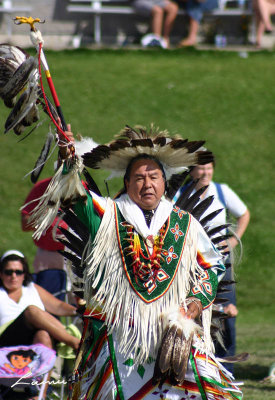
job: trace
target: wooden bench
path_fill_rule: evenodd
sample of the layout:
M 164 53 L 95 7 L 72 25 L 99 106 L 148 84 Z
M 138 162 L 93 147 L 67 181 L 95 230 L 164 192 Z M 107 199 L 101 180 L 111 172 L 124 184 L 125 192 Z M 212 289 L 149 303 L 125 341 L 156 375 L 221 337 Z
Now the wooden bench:
M 92 14 L 94 17 L 94 39 L 96 44 L 101 44 L 101 15 L 106 14 L 135 15 L 136 13 L 135 9 L 129 5 L 129 0 L 69 0 L 70 3 L 67 7 L 67 11 L 71 13 L 75 13 Z M 220 0 L 219 4 L 219 8 L 215 9 L 209 13 L 210 15 L 221 16 L 233 16 L 252 15 L 252 10 L 250 6 L 249 7 L 227 8 L 226 4 L 236 0 Z M 177 15 L 187 15 L 184 9 L 180 9 Z M 245 0 L 247 4 L 251 4 L 247 2 L 250 0 Z
M 18 6 L 18 5 L 14 6 L 11 0 L 2 0 L 4 1 L 0 1 L 0 13 L 2 13 L 6 22 L 6 32 L 8 37 L 10 37 L 12 33 L 12 27 L 13 23 L 12 19 L 12 15 L 17 16 L 15 15 L 20 15 L 20 16 L 25 13 L 30 13 L 32 9 L 33 8 L 27 5 Z M 26 3 L 26 1 L 23 2 Z

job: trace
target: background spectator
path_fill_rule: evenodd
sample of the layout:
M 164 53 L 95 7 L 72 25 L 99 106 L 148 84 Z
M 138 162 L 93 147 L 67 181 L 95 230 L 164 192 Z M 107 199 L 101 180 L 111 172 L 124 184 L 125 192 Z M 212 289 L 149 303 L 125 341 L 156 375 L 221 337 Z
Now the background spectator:
M 2 255 L 0 265 L 0 346 L 28 345 L 34 343 L 41 343 L 50 348 L 53 348 L 52 339 L 65 343 L 76 350 L 79 344 L 79 339 L 67 333 L 66 329 L 58 319 L 51 315 L 64 316 L 76 315 L 76 308 L 58 299 L 38 285 L 33 283 L 27 261 L 23 254 L 16 250 L 9 250 Z
M 218 7 L 218 0 L 187 0 L 183 2 L 184 8 L 189 18 L 189 23 L 188 34 L 186 38 L 180 41 L 177 47 L 185 47 L 192 46 L 196 45 L 197 41 L 197 37 L 200 23 L 205 12 L 208 12 Z
M 273 29 L 272 25 L 271 16 L 275 14 L 275 0 L 254 0 L 254 8 L 256 15 L 257 28 L 256 41 L 256 45 L 260 48 L 262 44 L 262 37 L 265 32 L 267 33 L 271 33 Z
M 201 195 L 201 201 L 210 196 L 214 196 L 213 202 L 202 218 L 214 211 L 222 208 L 223 209 L 211 222 L 211 227 L 222 225 L 227 222 L 227 212 L 236 218 L 237 225 L 234 231 L 236 236 L 230 237 L 227 241 L 228 248 L 231 252 L 231 263 L 233 259 L 232 251 L 238 243 L 238 238 L 240 239 L 244 233 L 248 225 L 250 217 L 249 211 L 244 203 L 228 185 L 224 184 L 220 184 L 212 181 L 214 170 L 214 163 L 210 163 L 205 165 L 199 165 L 193 168 L 190 174 L 193 179 L 198 181 L 196 185 L 196 190 L 208 185 L 208 189 Z M 236 304 L 235 284 L 226 287 L 231 291 L 219 297 L 224 297 L 229 300 L 224 306 L 224 312 L 228 314 L 229 318 L 224 321 L 223 339 L 226 350 L 218 344 L 216 346 L 216 355 L 220 357 L 231 356 L 235 354 L 236 342 L 235 319 L 238 312 Z M 224 280 L 234 280 L 233 267 L 227 269 Z M 186 190 L 186 186 L 180 189 L 174 198 L 174 202 L 178 199 L 182 191 Z M 233 372 L 233 364 L 224 364 L 229 371 Z
M 151 27 L 153 35 L 149 35 L 145 37 L 142 43 L 146 46 L 158 46 L 168 48 L 170 44 L 170 34 L 175 20 L 178 12 L 178 6 L 175 2 L 168 0 L 134 0 L 133 5 L 137 13 L 146 17 L 151 17 Z

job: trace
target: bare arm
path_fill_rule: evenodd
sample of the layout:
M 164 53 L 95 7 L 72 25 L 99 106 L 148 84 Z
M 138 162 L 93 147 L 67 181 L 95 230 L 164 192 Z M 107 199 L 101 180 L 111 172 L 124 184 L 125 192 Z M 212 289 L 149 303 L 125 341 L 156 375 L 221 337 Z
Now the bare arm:
M 76 315 L 76 307 L 73 306 L 56 298 L 50 293 L 46 290 L 40 286 L 36 284 L 34 284 L 45 307 L 46 311 L 47 311 L 52 314 L 59 316 L 65 316 Z
M 250 217 L 250 213 L 248 209 L 247 209 L 245 213 L 240 217 L 237 220 L 237 228 L 235 232 L 236 235 L 240 238 L 242 237 L 249 223 Z M 230 248 L 234 248 L 238 243 L 238 241 L 234 236 L 228 239 L 228 244 Z

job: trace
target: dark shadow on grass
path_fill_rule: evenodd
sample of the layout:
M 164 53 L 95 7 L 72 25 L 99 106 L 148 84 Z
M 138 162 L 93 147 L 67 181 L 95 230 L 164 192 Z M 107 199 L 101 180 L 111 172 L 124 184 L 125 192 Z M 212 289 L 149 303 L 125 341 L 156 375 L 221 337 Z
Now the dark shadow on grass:
M 260 390 L 266 394 L 267 392 L 271 392 L 274 393 L 274 385 L 272 386 L 263 385 L 260 383 L 259 382 L 259 386 L 255 387 L 256 386 L 251 384 L 245 383 L 244 387 L 247 389 Z
M 247 364 L 239 364 L 234 367 L 235 371 L 234 375 L 236 379 L 245 380 L 252 380 L 259 381 L 263 379 L 267 376 L 268 376 L 269 371 L 268 367 L 255 364 L 251 364 L 245 363 Z

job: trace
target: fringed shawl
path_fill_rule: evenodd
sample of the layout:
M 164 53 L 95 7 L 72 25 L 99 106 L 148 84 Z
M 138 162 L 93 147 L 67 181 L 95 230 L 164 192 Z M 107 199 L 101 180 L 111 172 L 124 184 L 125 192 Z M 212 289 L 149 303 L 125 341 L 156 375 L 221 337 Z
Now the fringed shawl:
M 88 252 L 86 273 L 84 278 L 85 284 L 85 294 L 87 303 L 92 310 L 100 308 L 105 317 L 105 322 L 109 335 L 115 330 L 120 352 L 126 356 L 133 352 L 137 355 L 135 363 L 143 363 L 150 356 L 156 356 L 157 348 L 164 329 L 162 317 L 180 305 L 184 305 L 186 297 L 189 293 L 191 284 L 196 285 L 196 276 L 201 270 L 196 260 L 197 252 L 197 230 L 196 223 L 192 217 L 178 271 L 168 291 L 155 302 L 148 304 L 141 300 L 132 289 L 125 275 L 120 254 L 115 224 L 115 202 L 108 198 L 102 221 L 94 241 Z M 210 328 L 211 309 L 204 310 L 203 323 L 204 333 L 207 340 L 205 349 L 200 349 L 207 352 L 211 349 Z

